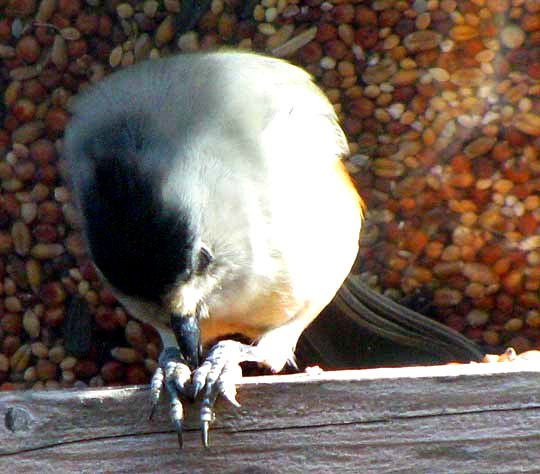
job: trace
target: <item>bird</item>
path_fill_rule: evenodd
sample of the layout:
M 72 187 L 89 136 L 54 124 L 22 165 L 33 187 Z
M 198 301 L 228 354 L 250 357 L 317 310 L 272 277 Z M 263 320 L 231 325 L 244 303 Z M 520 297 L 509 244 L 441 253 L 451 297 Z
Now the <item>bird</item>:
M 150 387 L 153 410 L 163 390 L 169 397 L 171 418 L 182 445 L 183 401 L 201 398 L 200 416 L 202 443 L 207 446 L 215 401 L 220 395 L 236 406 L 236 382 L 242 377 L 241 362 L 255 362 L 278 372 L 295 361 L 294 351 L 300 336 L 330 302 L 339 306 L 346 320 L 404 344 L 445 351 L 456 357 L 478 359 L 483 355 L 473 342 L 444 326 L 383 297 L 349 275 L 357 254 L 365 207 L 342 161 L 349 152 L 348 143 L 332 105 L 308 72 L 282 59 L 245 51 L 219 50 L 175 55 L 144 61 L 115 72 L 78 94 L 64 138 L 62 156 L 75 201 L 82 215 L 82 232 L 98 273 L 133 317 L 156 328 L 164 345 Z M 325 327 L 305 332 L 312 348 L 327 354 L 337 351 L 324 337 Z

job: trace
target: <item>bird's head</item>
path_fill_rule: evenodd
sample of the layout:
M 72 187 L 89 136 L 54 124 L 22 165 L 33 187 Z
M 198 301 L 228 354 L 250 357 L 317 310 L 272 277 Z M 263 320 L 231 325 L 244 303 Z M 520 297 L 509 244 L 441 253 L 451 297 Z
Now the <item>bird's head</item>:
M 214 259 L 212 249 L 201 239 L 200 220 L 197 207 L 188 196 L 176 189 L 176 194 L 164 192 L 172 170 L 169 163 L 174 162 L 175 147 L 163 140 L 148 137 L 151 127 L 138 125 L 136 120 L 107 123 L 86 137 L 75 140 L 74 133 L 68 132 L 68 152 L 77 156 L 70 156 L 70 163 L 76 168 L 78 162 L 83 163 L 82 170 L 71 170 L 75 176 L 75 190 L 84 218 L 84 230 L 93 260 L 104 277 L 120 294 L 142 301 L 161 305 L 168 313 L 182 352 L 190 365 L 197 366 L 200 342 L 199 320 L 206 312 L 205 298 L 216 284 L 212 274 Z

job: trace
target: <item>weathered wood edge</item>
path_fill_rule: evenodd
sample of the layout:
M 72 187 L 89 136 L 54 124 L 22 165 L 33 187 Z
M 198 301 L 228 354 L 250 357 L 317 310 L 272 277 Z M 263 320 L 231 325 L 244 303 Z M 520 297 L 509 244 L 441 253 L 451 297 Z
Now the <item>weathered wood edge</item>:
M 533 361 L 520 361 L 509 363 L 478 364 L 344 371 L 245 378 L 239 383 L 238 390 L 241 409 L 235 409 L 221 400 L 217 406 L 214 432 L 224 431 L 230 433 L 293 429 L 327 426 L 359 425 L 424 417 L 481 413 L 511 410 L 540 410 L 540 364 Z M 154 420 L 148 421 L 148 386 L 79 390 L 8 392 L 0 395 L 0 455 L 7 455 L 69 443 L 156 433 L 167 433 L 172 431 L 168 416 L 167 403 L 162 403 Z M 198 407 L 187 405 L 186 429 L 197 429 Z
M 210 450 L 202 448 L 198 434 L 190 431 L 184 438 L 184 448 L 179 450 L 173 433 L 158 433 L 117 437 L 72 443 L 0 457 L 0 471 L 12 474 L 54 474 L 73 473 L 82 474 L 185 473 L 278 474 L 332 473 L 349 474 L 412 473 L 493 474 L 538 473 L 540 464 L 540 409 L 532 410 L 502 411 L 409 418 L 380 422 L 294 428 L 283 430 L 261 430 L 230 432 L 220 430 L 212 433 Z

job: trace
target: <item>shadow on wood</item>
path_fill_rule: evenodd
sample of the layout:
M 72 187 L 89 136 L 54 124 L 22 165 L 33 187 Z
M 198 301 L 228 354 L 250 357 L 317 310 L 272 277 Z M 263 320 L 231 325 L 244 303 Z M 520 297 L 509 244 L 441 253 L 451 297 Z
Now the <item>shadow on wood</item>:
M 246 378 L 239 385 L 239 410 L 220 400 L 211 434 L 210 450 L 202 448 L 197 427 L 198 407 L 188 405 L 184 449 L 180 451 L 168 417 L 167 403 L 162 403 L 154 420 L 149 421 L 148 387 L 79 390 L 6 392 L 0 395 L 0 472 L 19 473 L 128 473 L 172 472 L 297 473 L 314 472 L 365 473 L 415 472 L 490 473 L 538 472 L 540 461 L 540 366 L 530 360 L 521 362 L 346 371 Z

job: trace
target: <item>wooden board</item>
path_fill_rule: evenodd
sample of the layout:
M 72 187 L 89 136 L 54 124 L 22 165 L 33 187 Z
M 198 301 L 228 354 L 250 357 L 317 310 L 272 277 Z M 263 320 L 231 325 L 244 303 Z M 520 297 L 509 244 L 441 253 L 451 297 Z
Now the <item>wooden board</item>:
M 532 360 L 507 363 L 347 371 L 247 378 L 239 386 L 240 409 L 236 409 L 222 401 L 217 405 L 217 418 L 212 428 L 210 450 L 202 448 L 199 437 L 196 406 L 189 405 L 184 449 L 180 451 L 169 422 L 167 403 L 162 403 L 154 420 L 149 421 L 148 387 L 52 391 L 25 391 L 0 393 L 0 473 L 142 473 L 159 472 L 302 473 L 306 472 L 379 473 L 405 472 L 418 473 L 495 473 L 540 472 L 540 365 Z

